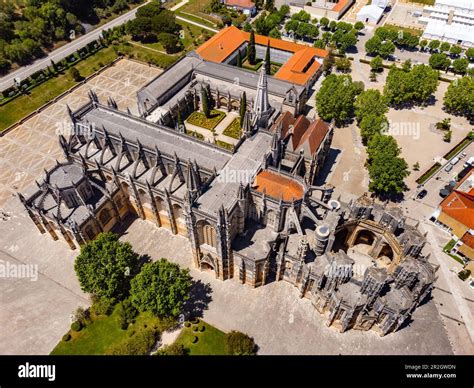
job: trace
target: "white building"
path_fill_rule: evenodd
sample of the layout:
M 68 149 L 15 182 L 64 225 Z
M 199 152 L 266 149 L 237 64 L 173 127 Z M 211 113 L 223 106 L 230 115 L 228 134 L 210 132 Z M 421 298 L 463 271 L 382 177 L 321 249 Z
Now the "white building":
M 423 38 L 431 40 L 439 40 L 448 42 L 452 44 L 458 44 L 467 47 L 474 47 L 474 0 L 437 0 L 434 6 L 428 6 L 424 7 L 423 16 L 418 20 L 422 23 L 427 24 L 423 34 Z
M 358 12 L 356 17 L 358 21 L 361 21 L 365 23 L 377 24 L 380 20 L 382 17 L 384 11 L 385 5 L 383 8 L 373 4 L 369 5 L 367 5 L 362 7 L 359 12 Z

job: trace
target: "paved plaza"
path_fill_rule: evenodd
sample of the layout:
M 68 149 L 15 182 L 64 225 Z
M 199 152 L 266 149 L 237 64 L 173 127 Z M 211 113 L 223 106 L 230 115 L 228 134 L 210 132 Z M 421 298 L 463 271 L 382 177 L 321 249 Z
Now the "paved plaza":
M 70 121 L 67 114 L 66 104 L 75 110 L 88 101 L 87 93 L 91 88 L 95 91 L 101 102 L 106 103 L 108 96 L 114 98 L 118 105 L 119 109 L 124 110 L 128 107 L 132 113 L 137 114 L 136 93 L 139 88 L 163 71 L 159 69 L 128 60 L 122 59 L 83 85 L 30 119 L 11 132 L 0 138 L 0 209 L 15 192 L 24 190 L 43 174 L 43 168 L 49 168 L 55 163 L 55 159 L 61 160 L 63 156 L 58 143 L 58 133 L 67 133 Z

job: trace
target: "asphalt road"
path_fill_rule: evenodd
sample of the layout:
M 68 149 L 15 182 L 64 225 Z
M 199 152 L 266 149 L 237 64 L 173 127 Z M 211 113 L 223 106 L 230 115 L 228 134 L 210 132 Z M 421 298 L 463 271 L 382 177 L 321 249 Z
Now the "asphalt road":
M 84 35 L 79 36 L 78 38 L 63 46 L 53 51 L 43 58 L 37 60 L 28 66 L 24 66 L 13 72 L 6 75 L 0 79 L 0 91 L 2 91 L 13 85 L 16 77 L 21 80 L 40 70 L 45 68 L 51 64 L 51 60 L 58 62 L 94 40 L 98 39 L 102 32 L 103 31 L 120 25 L 134 18 L 138 8 L 148 3 L 148 0 L 147 2 L 116 18 L 100 27 L 95 29 Z

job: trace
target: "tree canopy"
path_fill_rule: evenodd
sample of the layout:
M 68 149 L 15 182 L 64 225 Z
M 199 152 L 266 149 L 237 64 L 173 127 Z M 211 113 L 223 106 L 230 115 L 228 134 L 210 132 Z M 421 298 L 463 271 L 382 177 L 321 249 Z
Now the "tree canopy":
M 462 115 L 470 119 L 474 119 L 474 77 L 466 76 L 458 80 L 451 82 L 444 96 L 444 106 L 449 112 Z
M 338 125 L 345 122 L 350 119 L 353 113 L 354 103 L 355 97 L 362 91 L 358 84 L 354 83 L 349 75 L 338 75 L 330 74 L 323 82 L 319 91 L 316 96 L 316 105 L 319 116 L 327 121 L 335 120 Z
M 375 89 L 369 89 L 364 91 L 357 96 L 354 104 L 355 112 L 355 117 L 359 123 L 362 119 L 362 118 L 370 114 L 373 114 L 378 116 L 383 115 L 388 112 L 388 108 L 387 104 L 386 99 L 379 90 Z
M 165 258 L 158 261 L 145 264 L 142 268 L 139 274 L 135 276 L 131 282 L 130 299 L 132 303 L 140 312 L 149 311 L 159 317 L 176 317 L 181 313 L 185 303 L 189 298 L 189 294 L 192 283 L 188 269 L 182 269 L 176 264 L 168 262 Z
M 225 334 L 225 344 L 226 350 L 229 355 L 254 355 L 256 352 L 256 345 L 253 338 L 243 333 L 236 331 L 232 331 Z
M 401 105 L 409 103 L 425 103 L 436 90 L 439 82 L 438 77 L 438 72 L 427 65 L 417 65 L 412 67 L 410 71 L 406 71 L 392 67 L 389 72 L 384 89 L 384 93 L 389 104 L 396 105 Z
M 115 298 L 123 298 L 128 292 L 131 278 L 136 271 L 138 264 L 138 256 L 133 250 L 129 243 L 119 241 L 118 236 L 112 233 L 101 233 L 93 240 L 82 246 L 80 253 L 76 258 L 74 267 L 82 290 L 88 293 L 94 294 L 100 297 Z

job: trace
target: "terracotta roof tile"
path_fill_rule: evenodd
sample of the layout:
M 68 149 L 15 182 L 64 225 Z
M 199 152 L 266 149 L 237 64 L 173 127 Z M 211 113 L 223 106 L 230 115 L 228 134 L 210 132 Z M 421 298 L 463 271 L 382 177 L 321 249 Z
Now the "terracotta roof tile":
M 319 119 L 311 123 L 309 127 L 304 134 L 300 141 L 296 150 L 299 150 L 307 145 L 308 146 L 307 150 L 311 156 L 318 150 L 321 144 L 329 131 L 329 126 L 323 120 Z
M 276 78 L 304 86 L 318 70 L 321 65 L 315 58 L 323 58 L 328 55 L 328 51 L 294 43 L 256 34 L 255 39 L 256 44 L 266 46 L 269 42 L 271 47 L 277 49 L 293 53 L 294 54 L 279 70 L 275 75 Z M 250 39 L 250 33 L 240 30 L 234 26 L 226 27 L 195 50 L 203 59 L 215 62 L 222 62 L 243 44 Z
M 224 3 L 228 6 L 234 6 L 249 9 L 250 9 L 256 6 L 255 5 L 251 0 L 225 0 Z
M 332 8 L 332 11 L 338 12 L 342 10 L 347 4 L 350 0 L 339 0 L 337 4 Z
M 293 199 L 297 200 L 302 198 L 304 194 L 304 188 L 302 184 L 295 180 L 273 171 L 264 170 L 257 174 L 253 187 L 262 194 L 265 190 L 266 195 L 279 200 L 281 196 L 284 201 L 292 201 Z
M 466 232 L 462 238 L 461 239 L 462 242 L 469 247 L 473 249 L 474 249 L 474 235 L 470 233 Z
M 458 184 L 451 194 L 446 197 L 440 204 L 441 210 L 446 214 L 469 228 L 474 229 L 474 188 L 467 192 L 457 190 L 462 183 L 471 177 L 474 173 L 474 168 L 470 173 L 465 176 Z

